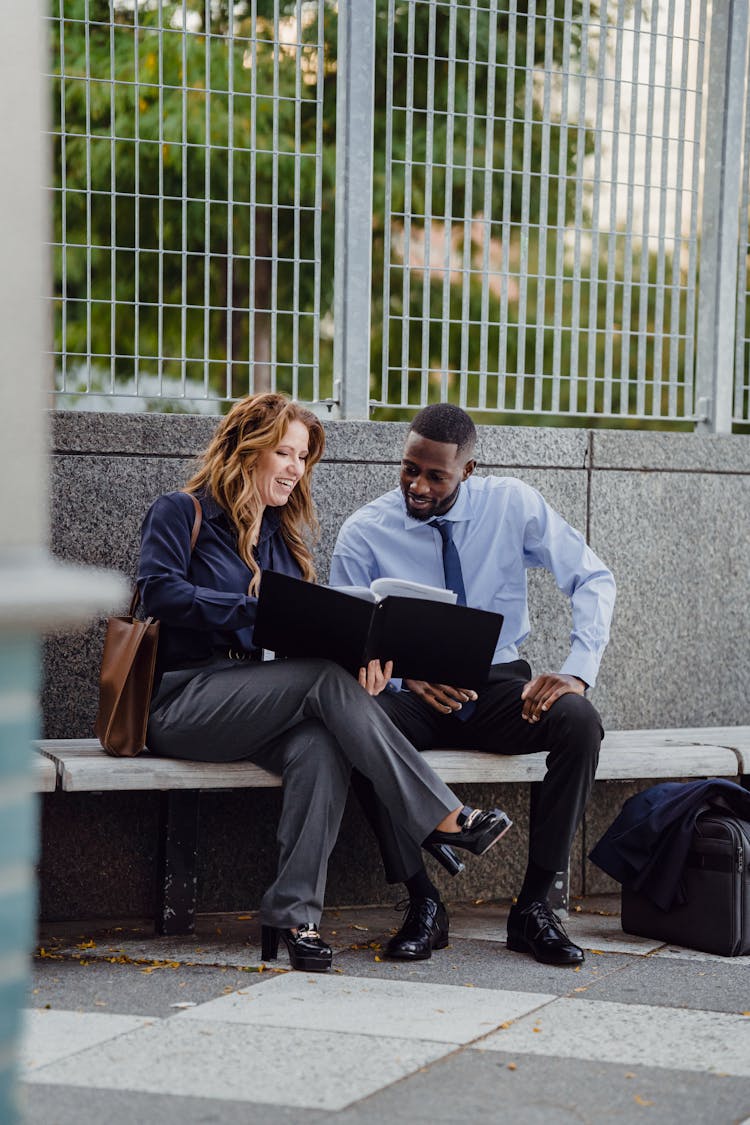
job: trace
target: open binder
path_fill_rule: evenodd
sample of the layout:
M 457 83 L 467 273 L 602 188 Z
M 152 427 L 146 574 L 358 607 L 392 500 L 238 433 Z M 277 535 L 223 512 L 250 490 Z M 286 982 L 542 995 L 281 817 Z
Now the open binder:
M 486 680 L 504 618 L 499 614 L 434 600 L 427 597 L 387 596 L 371 601 L 339 589 L 318 585 L 267 570 L 261 579 L 254 635 L 255 644 L 285 657 L 324 657 L 335 661 L 354 674 L 371 659 L 394 660 L 393 675 L 462 687 L 480 687 Z

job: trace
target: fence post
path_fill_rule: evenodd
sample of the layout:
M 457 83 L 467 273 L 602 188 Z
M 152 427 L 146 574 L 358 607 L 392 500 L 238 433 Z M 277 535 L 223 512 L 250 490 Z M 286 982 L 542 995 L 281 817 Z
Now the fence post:
M 5 263 L 0 275 L 0 329 L 4 370 L 0 390 L 0 470 L 4 484 L 0 494 L 0 1013 L 0 1122 L 11 1125 L 21 1120 L 17 1078 L 21 1009 L 25 1003 L 29 953 L 33 938 L 36 907 L 34 868 L 38 837 L 31 740 L 37 736 L 38 635 L 49 625 L 71 625 L 127 596 L 120 576 L 54 564 L 44 546 L 47 531 L 45 394 L 49 361 L 43 356 L 48 347 L 46 318 L 41 300 L 49 288 L 43 243 L 47 228 L 46 201 L 42 188 L 46 180 L 46 146 L 42 132 L 48 93 L 40 77 L 45 69 L 46 4 L 37 0 L 4 10 L 3 34 L 0 38 L 0 94 L 2 103 L 14 108 L 4 119 L 0 155 L 6 174 L 0 178 L 0 239 Z
M 372 233 L 375 4 L 372 0 L 342 0 L 338 8 L 335 255 L 334 292 L 334 396 L 340 402 L 340 417 L 353 419 L 367 419 L 369 414 Z
M 748 21 L 748 0 L 719 0 L 712 5 L 704 171 L 696 365 L 696 396 L 697 430 L 701 432 L 731 433 L 736 319 L 737 251 L 745 92 Z

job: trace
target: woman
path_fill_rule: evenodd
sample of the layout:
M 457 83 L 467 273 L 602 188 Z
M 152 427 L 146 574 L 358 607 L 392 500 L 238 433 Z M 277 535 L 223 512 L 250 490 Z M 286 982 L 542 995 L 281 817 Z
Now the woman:
M 220 424 L 185 492 L 168 493 L 155 501 L 144 520 L 138 582 L 144 609 L 161 621 L 156 681 L 147 738 L 149 748 L 158 755 L 205 761 L 249 760 L 283 777 L 283 804 L 278 833 L 280 852 L 277 877 L 262 899 L 262 959 L 275 959 L 281 935 L 294 968 L 317 971 L 329 969 L 333 954 L 316 932 L 323 901 L 327 861 L 338 832 L 352 767 L 366 775 L 412 839 L 431 847 L 447 842 L 481 855 L 509 826 L 503 813 L 466 810 L 370 697 L 382 690 L 392 670 L 374 662 L 355 679 L 337 665 L 325 660 L 263 660 L 252 639 L 261 572 L 266 568 L 314 581 L 315 574 L 307 539 L 316 526 L 309 478 L 324 449 L 324 432 L 316 416 L 279 394 L 265 392 L 238 402 Z M 199 502 L 203 517 L 194 547 L 190 547 L 196 510 L 194 496 Z

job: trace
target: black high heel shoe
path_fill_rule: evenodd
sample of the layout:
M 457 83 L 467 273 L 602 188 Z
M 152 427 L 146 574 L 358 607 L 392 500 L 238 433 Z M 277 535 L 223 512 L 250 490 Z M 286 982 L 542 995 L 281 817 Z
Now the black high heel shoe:
M 425 839 L 422 846 L 433 855 L 432 848 L 444 846 L 462 848 L 478 856 L 484 854 L 505 834 L 512 824 L 507 814 L 496 808 L 485 812 L 478 809 L 472 809 L 465 806 L 458 815 L 459 832 L 452 833 L 435 830 Z
M 465 869 L 465 865 L 460 861 L 451 847 L 445 844 L 437 843 L 430 843 L 428 839 L 422 846 L 432 857 L 446 869 L 451 876 L 456 876 Z
M 321 938 L 314 924 L 306 923 L 297 928 L 296 934 L 292 929 L 279 928 L 265 925 L 261 925 L 261 960 L 266 961 L 276 960 L 278 953 L 279 937 L 283 938 L 288 951 L 291 968 L 309 972 L 323 972 L 330 969 L 332 962 L 332 950 Z

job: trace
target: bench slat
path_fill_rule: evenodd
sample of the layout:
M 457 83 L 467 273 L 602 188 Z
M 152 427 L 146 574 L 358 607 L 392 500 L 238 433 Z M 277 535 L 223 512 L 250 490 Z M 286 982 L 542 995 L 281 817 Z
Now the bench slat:
M 280 778 L 248 762 L 206 764 L 141 755 L 133 760 L 107 757 L 96 739 L 43 740 L 36 746 L 57 765 L 63 791 L 88 791 L 210 789 L 279 787 Z M 736 737 L 736 730 L 750 732 L 750 728 L 695 728 L 658 731 L 608 731 L 601 753 L 597 779 L 612 780 L 707 776 L 738 777 L 740 753 L 728 744 L 742 743 L 743 736 Z M 516 783 L 542 780 L 545 770 L 546 753 L 502 756 L 468 750 L 449 749 L 426 752 L 425 757 L 447 783 Z M 747 751 L 750 759 L 750 738 Z
M 33 756 L 33 787 L 35 792 L 43 793 L 46 792 L 55 792 L 57 784 L 57 769 L 55 763 L 49 757 L 45 756 L 41 753 L 35 752 Z

